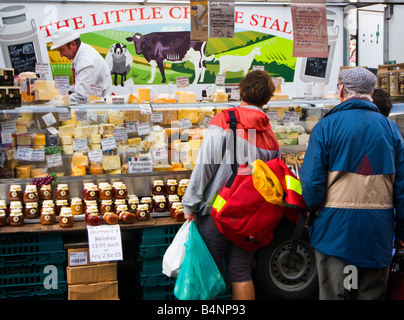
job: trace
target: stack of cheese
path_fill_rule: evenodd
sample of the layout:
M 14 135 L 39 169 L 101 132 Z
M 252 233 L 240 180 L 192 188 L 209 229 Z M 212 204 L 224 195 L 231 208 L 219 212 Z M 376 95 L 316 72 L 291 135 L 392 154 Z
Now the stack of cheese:
M 181 140 L 177 140 L 173 141 L 172 146 L 172 153 L 173 157 L 172 159 L 173 167 L 176 168 L 176 167 L 188 169 L 190 170 L 194 168 L 202 141 L 201 138 L 197 140 L 190 140 L 186 142 L 181 142 Z M 177 164 L 178 165 L 174 165 L 174 163 Z
M 55 88 L 55 81 L 43 80 L 36 80 L 35 83 L 35 100 L 48 101 L 57 96 L 60 95 L 60 91 Z

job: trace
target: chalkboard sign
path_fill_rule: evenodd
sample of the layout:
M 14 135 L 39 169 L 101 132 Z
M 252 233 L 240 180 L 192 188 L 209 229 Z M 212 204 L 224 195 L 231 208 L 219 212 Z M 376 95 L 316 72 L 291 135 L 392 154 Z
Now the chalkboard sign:
M 327 66 L 328 62 L 328 58 L 318 58 L 308 57 L 306 61 L 306 63 L 304 75 L 308 76 L 312 76 L 320 78 L 325 78 L 326 76 Z M 330 50 L 330 47 L 328 47 L 328 50 Z
M 37 61 L 33 42 L 25 42 L 27 43 L 16 44 L 8 46 L 9 54 L 12 65 L 17 75 L 23 72 L 35 72 L 35 67 Z
M 307 58 L 306 66 L 304 75 L 313 76 L 321 78 L 325 78 L 328 60 L 328 58 Z

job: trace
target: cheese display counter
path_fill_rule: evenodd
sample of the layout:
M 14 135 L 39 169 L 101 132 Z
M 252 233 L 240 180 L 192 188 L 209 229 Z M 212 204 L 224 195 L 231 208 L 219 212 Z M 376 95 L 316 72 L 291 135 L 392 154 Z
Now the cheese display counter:
M 221 103 L 164 104 L 154 103 L 116 103 L 98 102 L 57 107 L 53 104 L 25 104 L 14 109 L 3 110 L 1 114 L 0 187 L 0 198 L 5 206 L 5 227 L 18 229 L 13 226 L 39 223 L 43 225 L 56 224 L 60 221 L 67 221 L 69 216 L 73 216 L 75 221 L 83 221 L 95 225 L 102 223 L 137 223 L 159 217 L 172 217 L 178 221 L 184 221 L 181 206 L 172 211 L 171 204 L 180 202 L 195 163 L 205 131 L 212 117 L 225 108 L 237 106 L 238 101 Z M 284 161 L 296 171 L 301 162 L 311 129 L 337 101 L 333 100 L 270 101 L 264 109 L 268 116 L 283 153 Z M 116 212 L 120 204 L 122 211 L 132 214 L 133 218 L 114 220 L 102 219 L 106 212 Z M 56 213 L 56 219 L 50 219 L 45 205 L 49 203 Z M 148 210 L 146 214 L 137 211 L 146 203 Z M 63 225 L 59 223 L 60 230 L 72 227 L 74 223 Z M 62 207 L 70 208 L 60 217 Z M 34 194 L 31 199 L 27 192 L 32 189 Z M 27 208 L 31 208 L 35 213 L 30 215 Z M 104 211 L 100 214 L 101 205 Z

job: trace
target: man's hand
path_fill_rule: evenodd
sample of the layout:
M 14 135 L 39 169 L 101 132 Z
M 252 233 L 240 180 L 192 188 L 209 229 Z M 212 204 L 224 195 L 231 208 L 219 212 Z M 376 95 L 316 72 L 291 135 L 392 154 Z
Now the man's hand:
M 195 221 L 196 217 L 196 215 L 194 214 L 188 214 L 184 213 L 184 218 L 189 221 Z

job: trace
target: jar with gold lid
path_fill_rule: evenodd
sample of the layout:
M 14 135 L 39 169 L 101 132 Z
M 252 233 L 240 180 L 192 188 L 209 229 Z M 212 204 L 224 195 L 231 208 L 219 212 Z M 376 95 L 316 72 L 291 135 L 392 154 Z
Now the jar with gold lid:
M 189 183 L 189 179 L 181 179 L 178 185 L 177 192 L 178 195 L 182 197 L 185 193 L 188 185 Z
M 39 217 L 40 215 L 39 206 L 37 202 L 28 202 L 25 204 L 24 213 L 24 218 L 29 219 L 34 219 Z
M 114 188 L 114 198 L 117 199 L 126 199 L 128 194 L 127 189 L 125 184 L 116 184 Z
M 97 186 L 94 184 L 88 184 L 83 191 L 83 199 L 89 201 L 98 199 L 99 192 Z
M 164 195 L 165 191 L 165 187 L 164 182 L 163 180 L 154 180 L 153 183 L 152 190 L 152 194 L 155 195 Z
M 167 210 L 167 204 L 166 199 L 164 195 L 157 195 L 153 197 L 153 207 L 155 212 L 166 212 Z
M 101 215 L 103 216 L 106 212 L 113 212 L 114 210 L 113 201 L 111 200 L 102 200 L 100 206 L 100 210 L 99 210 Z
M 168 195 L 168 211 L 172 212 L 171 211 L 171 207 L 174 202 L 180 202 L 179 196 L 176 194 L 171 194 L 173 195 Z
M 166 187 L 166 191 L 167 195 L 176 195 L 177 193 L 177 187 L 178 185 L 177 180 L 173 179 L 168 179 L 167 182 Z
M 60 214 L 62 207 L 67 207 L 69 206 L 68 201 L 69 200 L 56 200 L 55 209 L 55 213 L 57 217 Z
M 0 210 L 4 210 L 7 216 L 8 213 L 8 207 L 6 201 L 7 200 L 0 200 Z
M 9 219 L 9 226 L 22 226 L 24 223 L 24 217 L 22 211 L 19 209 L 12 209 L 14 210 L 10 210 Z
M 37 188 L 36 185 L 27 185 L 24 194 L 24 201 L 25 203 L 30 202 L 38 202 L 39 200 L 39 196 L 37 192 Z
M 56 216 L 53 207 L 42 207 L 41 212 L 41 216 L 40 220 L 42 225 L 50 225 L 55 224 L 56 220 Z
M 83 206 L 82 199 L 78 197 L 73 197 L 72 199 L 71 197 L 70 205 L 71 211 L 73 215 L 78 215 L 83 214 L 84 210 L 83 211 Z
M 113 198 L 112 188 L 111 184 L 107 183 L 100 183 L 98 188 L 99 190 L 99 198 L 101 201 L 104 200 L 112 200 Z
M 56 187 L 55 198 L 57 200 L 68 200 L 70 196 L 70 193 L 69 188 L 67 184 L 58 184 L 57 189 Z
M 41 212 L 46 208 L 50 208 L 54 211 L 55 204 L 54 204 L 53 200 L 44 200 L 42 204 L 41 211 Z
M 147 204 L 149 207 L 149 212 L 152 212 L 153 208 L 152 198 L 150 197 L 142 197 L 140 203 L 143 204 Z
M 146 204 L 139 204 L 137 208 L 136 215 L 136 220 L 142 221 L 146 221 L 150 219 L 150 213 L 149 206 Z
M 85 214 L 85 218 L 87 221 L 88 216 L 92 214 L 99 215 L 99 211 L 98 206 L 90 205 L 86 207 Z
M 74 216 L 71 211 L 71 208 L 69 207 L 63 207 L 59 215 L 59 226 L 63 228 L 69 228 L 73 227 L 74 221 Z
M 180 207 L 184 207 L 183 206 L 181 202 L 176 202 L 172 203 L 172 205 L 170 211 L 170 215 L 173 219 L 175 216 L 175 210 Z
M 131 196 L 128 196 L 128 201 L 127 199 L 128 205 L 128 211 L 134 213 L 136 213 L 136 209 L 138 204 L 139 204 L 139 200 L 137 196 L 133 195 L 129 195 Z
M 23 194 L 21 185 L 11 185 L 9 190 L 8 197 L 9 201 L 22 201 L 23 199 Z
M 39 196 L 40 200 L 52 200 L 53 198 L 52 189 L 50 184 L 45 184 L 43 185 L 42 185 L 39 192 Z
M 115 206 L 114 210 L 115 214 L 118 214 L 119 216 L 120 212 L 126 212 L 128 211 L 128 207 L 125 203 L 124 205 L 120 204 L 122 205 Z

